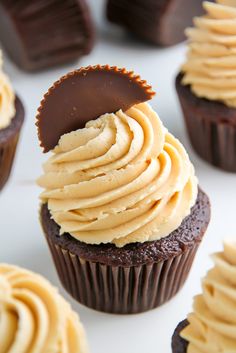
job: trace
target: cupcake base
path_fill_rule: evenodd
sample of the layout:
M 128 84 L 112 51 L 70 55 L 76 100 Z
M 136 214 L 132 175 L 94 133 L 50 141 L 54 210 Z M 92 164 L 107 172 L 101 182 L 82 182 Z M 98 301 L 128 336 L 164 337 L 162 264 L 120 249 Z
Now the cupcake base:
M 93 309 L 110 313 L 129 314 L 143 312 L 158 307 L 173 297 L 183 285 L 187 277 L 198 248 L 210 220 L 210 203 L 206 194 L 199 190 L 197 201 L 190 214 L 182 223 L 180 227 L 167 237 L 157 241 L 150 242 L 129 244 L 122 248 L 118 248 L 112 244 L 91 245 L 83 243 L 73 238 L 68 234 L 59 235 L 59 227 L 51 218 L 47 204 L 43 204 L 41 208 L 41 222 L 60 280 L 65 288 L 77 301 Z
M 172 352 L 175 353 L 187 353 L 188 343 L 188 342 L 183 339 L 180 335 L 180 334 L 185 327 L 188 326 L 188 322 L 189 321 L 185 320 L 181 322 L 180 323 L 177 327 L 172 338 Z
M 191 142 L 196 152 L 205 160 L 217 167 L 230 172 L 236 172 L 236 109 L 227 107 L 225 104 L 217 101 L 211 101 L 203 98 L 199 98 L 192 93 L 190 86 L 183 85 L 181 82 L 183 77 L 181 72 L 176 79 L 176 87 L 183 112 L 187 128 Z
M 17 145 L 21 128 L 24 120 L 24 109 L 20 99 L 16 97 L 15 105 L 16 113 L 10 124 L 7 128 L 0 130 L 0 191 L 4 187 L 10 175 Z

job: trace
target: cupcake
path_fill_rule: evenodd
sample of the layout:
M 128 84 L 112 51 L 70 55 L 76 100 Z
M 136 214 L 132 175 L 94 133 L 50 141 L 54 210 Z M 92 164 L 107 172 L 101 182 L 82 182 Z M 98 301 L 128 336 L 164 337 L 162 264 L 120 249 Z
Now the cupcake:
M 5 264 L 0 264 L 0 322 L 1 352 L 30 353 L 28 352 L 43 353 L 49 352 L 56 353 L 66 352 L 75 353 L 88 353 L 87 343 L 83 327 L 76 313 L 72 311 L 71 307 L 52 285 L 46 279 L 39 275 L 19 267 Z
M 41 195 L 42 203 L 40 215 L 42 226 L 61 281 L 68 292 L 81 303 L 91 308 L 105 312 L 126 314 L 142 312 L 156 307 L 166 302 L 176 294 L 185 282 L 200 243 L 208 225 L 210 217 L 209 199 L 203 191 L 199 189 L 194 169 L 182 144 L 168 132 L 155 112 L 147 102 L 154 94 L 150 86 L 132 73 L 125 70 L 107 66 L 96 66 L 79 69 L 63 77 L 51 87 L 42 102 L 37 119 L 39 138 L 44 151 L 51 151 L 51 156 L 44 165 L 44 173 L 37 182 L 44 190 Z
M 88 54 L 92 49 L 94 38 L 94 34 L 93 25 L 90 12 L 86 0 L 50 0 L 33 1 L 25 0 L 21 1 L 3 0 L 0 3 L 0 40 L 4 46 L 12 60 L 21 68 L 25 70 L 32 71 L 63 64 L 71 61 L 75 61 L 84 55 Z
M 204 2 L 203 5 L 206 12 L 206 16 L 194 18 L 195 28 L 191 28 L 187 29 L 186 33 L 189 40 L 189 47 L 187 59 L 176 79 L 176 85 L 177 91 L 184 115 L 185 121 L 192 145 L 198 154 L 204 159 L 215 166 L 231 172 L 236 172 L 236 60 L 236 2 L 217 0 L 217 3 Z
M 236 241 L 225 241 L 224 246 L 224 251 L 213 255 L 213 259 L 215 264 L 214 268 L 210 270 L 202 282 L 203 294 L 195 297 L 193 307 L 193 311 L 186 320 L 179 324 L 173 337 L 172 344 L 172 349 L 173 353 L 193 353 L 236 352 L 236 260 Z
M 136 1 L 124 0 L 107 0 L 107 16 L 108 20 L 123 27 L 133 34 L 145 41 L 156 45 L 167 46 L 173 45 L 184 40 L 184 29 L 188 26 L 192 24 L 192 17 L 195 15 L 200 15 L 202 12 L 201 1 L 197 0 L 157 0 L 153 1 L 149 0 L 145 1 L 141 0 Z
M 22 104 L 19 98 L 15 96 L 15 95 L 8 78 L 2 70 L 2 64 L 3 66 L 1 51 L 0 52 L 0 190 L 3 188 L 9 177 L 11 171 L 16 149 L 19 137 L 20 132 L 24 119 L 24 109 Z

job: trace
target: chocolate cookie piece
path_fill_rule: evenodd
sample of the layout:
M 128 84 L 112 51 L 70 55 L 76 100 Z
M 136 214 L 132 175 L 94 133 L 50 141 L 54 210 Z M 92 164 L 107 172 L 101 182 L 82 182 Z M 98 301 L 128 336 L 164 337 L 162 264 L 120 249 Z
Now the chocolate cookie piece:
M 32 71 L 65 63 L 76 59 L 90 52 L 92 48 L 94 39 L 94 31 L 89 9 L 85 0 L 50 0 L 34 1 L 24 0 L 20 1 L 8 0 L 2 0 L 0 3 L 0 40 L 15 63 L 24 69 Z
M 181 331 L 189 324 L 187 320 L 185 320 L 181 322 L 180 323 L 177 327 L 172 338 L 172 352 L 175 353 L 187 353 L 188 343 L 188 342 L 183 339 L 180 335 Z
M 119 249 L 113 244 L 92 245 L 83 243 L 66 234 L 59 236 L 59 227 L 51 217 L 47 204 L 42 205 L 40 214 L 41 222 L 60 279 L 64 287 L 76 300 L 85 305 L 96 310 L 112 313 L 129 314 L 143 312 L 159 306 L 172 298 L 180 289 L 186 280 L 196 253 L 210 219 L 210 203 L 206 194 L 199 190 L 197 201 L 188 217 L 182 222 L 181 226 L 165 238 L 157 241 L 129 244 Z
M 98 66 L 89 66 L 69 73 L 56 82 L 54 84 L 45 95 L 38 110 L 37 121 L 38 132 L 40 143 L 46 153 L 56 146 L 61 136 L 64 134 L 84 127 L 87 121 L 98 118 L 102 114 L 115 112 L 121 109 L 125 111 L 135 104 L 149 100 L 155 94 L 149 85 L 137 75 L 124 69 L 119 69 L 115 67 L 96 65 Z
M 122 26 L 142 39 L 148 42 L 159 45 L 166 46 L 172 45 L 185 40 L 184 29 L 192 24 L 192 18 L 203 13 L 202 5 L 202 1 L 198 0 L 149 0 L 145 1 L 141 0 L 108 0 L 107 5 L 107 16 L 109 20 Z
M 197 97 L 191 90 L 190 85 L 183 85 L 182 83 L 183 74 L 179 73 L 176 79 L 176 88 L 184 116 L 187 129 L 189 134 L 190 140 L 195 150 L 202 158 L 215 166 L 230 172 L 236 172 L 236 108 L 231 108 L 220 102 Z
M 16 112 L 15 116 L 8 127 L 0 130 L 0 191 L 4 187 L 10 175 L 17 145 L 18 140 L 20 132 L 24 119 L 24 109 L 20 100 L 17 96 L 15 103 Z

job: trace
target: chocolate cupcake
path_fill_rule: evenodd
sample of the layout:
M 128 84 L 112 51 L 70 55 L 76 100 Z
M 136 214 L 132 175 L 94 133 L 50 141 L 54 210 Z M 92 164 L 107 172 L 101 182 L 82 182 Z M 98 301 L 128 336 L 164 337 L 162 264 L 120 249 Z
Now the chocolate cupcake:
M 84 330 L 77 314 L 73 312 L 70 306 L 52 285 L 43 277 L 35 273 L 16 266 L 5 264 L 0 264 L 0 303 L 1 323 L 0 327 L 1 347 L 1 352 L 30 353 L 28 352 L 43 353 L 49 352 L 58 353 L 64 352 L 77 353 L 88 353 L 88 349 Z
M 96 66 L 81 69 L 62 77 L 45 95 L 40 107 L 37 122 L 41 145 L 45 151 L 52 150 L 52 155 L 44 166 L 44 175 L 38 179 L 38 184 L 46 190 L 40 195 L 43 202 L 40 214 L 42 226 L 60 278 L 62 283 L 69 293 L 81 303 L 91 308 L 105 312 L 126 314 L 142 312 L 156 307 L 166 302 L 176 294 L 185 282 L 197 250 L 208 225 L 210 217 L 210 207 L 208 197 L 198 186 L 193 167 L 181 143 L 168 132 L 155 112 L 146 101 L 151 99 L 153 93 L 150 86 L 132 73 L 125 70 L 107 66 Z
M 164 0 L 149 1 L 137 0 L 133 1 L 127 0 L 108 0 L 107 5 L 107 17 L 110 21 L 122 26 L 138 37 L 146 41 L 156 45 L 169 46 L 180 42 L 184 40 L 184 29 L 192 23 L 192 17 L 195 15 L 199 15 L 202 13 L 201 0 Z
M 187 59 L 176 79 L 176 88 L 184 115 L 185 121 L 192 145 L 198 154 L 204 159 L 215 166 L 231 172 L 236 172 L 236 65 L 235 61 L 236 53 L 236 27 L 234 23 L 236 20 L 236 5 L 231 2 L 222 1 L 218 0 L 217 3 L 204 2 L 203 5 L 208 15 L 202 17 L 194 18 L 195 28 L 187 29 L 186 33 L 189 39 L 189 50 Z
M 24 117 L 24 109 L 22 104 L 19 98 L 15 96 L 12 88 L 8 78 L 2 71 L 2 56 L 0 50 L 0 190 L 3 188 L 9 177 L 11 171 L 17 145 L 21 128 L 23 123 Z
M 215 266 L 212 270 L 210 270 L 202 282 L 203 294 L 198 296 L 194 300 L 193 313 L 189 314 L 188 319 L 179 324 L 173 336 L 172 343 L 172 353 L 194 353 L 217 352 L 232 352 L 236 351 L 236 264 L 236 241 L 225 241 L 224 246 L 224 251 L 213 255 Z
M 18 2 L 11 0 L 4 0 L 0 2 L 0 40 L 11 58 L 17 65 L 23 69 L 32 71 L 63 64 L 78 59 L 82 56 L 88 54 L 92 49 L 94 38 L 94 34 L 93 25 L 89 9 L 85 0 L 52 0 L 32 1 L 26 0 Z

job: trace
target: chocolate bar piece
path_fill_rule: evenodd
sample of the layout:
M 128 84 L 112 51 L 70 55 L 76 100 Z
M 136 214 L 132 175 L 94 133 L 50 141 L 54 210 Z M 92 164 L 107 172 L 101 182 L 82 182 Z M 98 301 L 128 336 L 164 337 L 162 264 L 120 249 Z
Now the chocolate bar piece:
M 169 46 L 185 40 L 184 30 L 187 26 L 191 25 L 193 16 L 201 15 L 203 11 L 201 0 L 145 0 L 108 0 L 107 7 L 107 16 L 110 21 L 118 24 L 124 27 L 129 31 L 145 41 L 150 42 L 156 45 Z
M 91 51 L 93 44 L 94 32 L 90 13 L 85 0 L 37 0 L 33 1 L 27 0 L 2 0 L 0 3 L 0 41 L 3 45 L 11 58 L 17 65 L 26 70 L 31 71 L 58 65 L 75 60 Z

